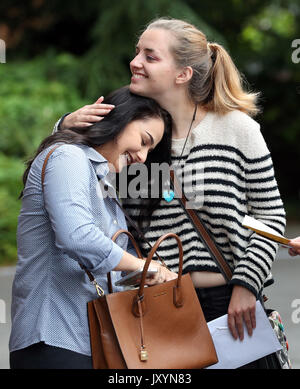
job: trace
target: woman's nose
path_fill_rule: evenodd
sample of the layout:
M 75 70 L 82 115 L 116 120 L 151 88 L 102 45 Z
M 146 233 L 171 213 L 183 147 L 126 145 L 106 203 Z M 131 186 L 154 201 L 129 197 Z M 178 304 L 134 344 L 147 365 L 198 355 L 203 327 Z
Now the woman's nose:
M 147 158 L 148 151 L 147 149 L 144 149 L 140 150 L 140 151 L 136 153 L 137 158 L 139 163 L 143 163 L 145 162 Z
M 136 54 L 136 55 L 130 63 L 130 67 L 133 68 L 140 68 L 142 67 L 140 54 Z

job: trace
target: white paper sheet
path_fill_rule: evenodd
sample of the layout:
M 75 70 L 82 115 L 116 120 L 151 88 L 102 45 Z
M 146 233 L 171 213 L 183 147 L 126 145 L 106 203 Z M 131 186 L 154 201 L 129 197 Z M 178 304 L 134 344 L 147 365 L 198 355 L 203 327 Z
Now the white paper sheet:
M 281 349 L 282 348 L 275 334 L 260 302 L 256 301 L 256 326 L 251 337 L 248 334 L 246 327 L 244 326 L 244 340 L 242 341 L 234 339 L 228 327 L 227 318 L 227 314 L 207 323 L 212 336 L 218 357 L 219 361 L 217 364 L 208 367 L 207 369 L 235 369 Z

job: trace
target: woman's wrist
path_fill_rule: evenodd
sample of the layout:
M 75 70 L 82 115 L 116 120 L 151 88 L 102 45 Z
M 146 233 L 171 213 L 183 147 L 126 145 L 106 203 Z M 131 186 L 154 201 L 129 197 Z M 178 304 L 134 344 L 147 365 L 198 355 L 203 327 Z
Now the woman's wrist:
M 135 271 L 141 269 L 144 265 L 144 261 L 140 258 L 134 256 L 134 255 L 127 253 L 129 252 L 124 251 L 123 255 L 119 263 L 114 269 L 116 271 L 123 271 L 130 272 Z
M 63 130 L 67 127 L 64 126 L 64 121 L 67 115 L 68 116 L 70 113 L 71 112 L 64 114 L 59 121 L 57 127 L 58 130 Z

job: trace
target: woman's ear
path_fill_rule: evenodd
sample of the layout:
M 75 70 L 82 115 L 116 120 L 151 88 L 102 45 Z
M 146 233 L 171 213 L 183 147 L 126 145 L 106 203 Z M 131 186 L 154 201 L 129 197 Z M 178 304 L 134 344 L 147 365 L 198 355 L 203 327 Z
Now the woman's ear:
M 180 73 L 177 76 L 175 80 L 175 83 L 178 84 L 182 84 L 187 83 L 191 79 L 193 75 L 193 71 L 192 67 L 188 66 L 186 67 L 184 67 Z

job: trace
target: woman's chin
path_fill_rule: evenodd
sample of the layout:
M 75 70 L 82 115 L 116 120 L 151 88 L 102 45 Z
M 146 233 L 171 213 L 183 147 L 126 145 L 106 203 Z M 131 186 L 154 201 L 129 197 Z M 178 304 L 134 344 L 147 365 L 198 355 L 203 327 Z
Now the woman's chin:
M 124 168 L 128 166 L 127 159 L 125 156 L 124 158 L 120 158 L 117 163 L 113 164 L 113 168 L 116 173 L 120 173 L 123 169 Z
M 129 88 L 130 92 L 134 93 L 135 94 L 144 96 L 143 95 L 143 88 L 141 87 L 139 87 L 138 83 L 134 82 L 131 82 Z

